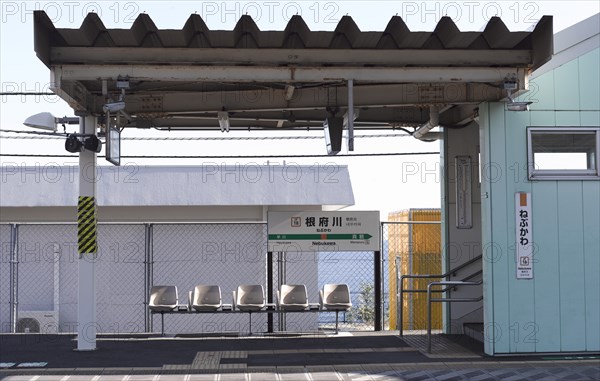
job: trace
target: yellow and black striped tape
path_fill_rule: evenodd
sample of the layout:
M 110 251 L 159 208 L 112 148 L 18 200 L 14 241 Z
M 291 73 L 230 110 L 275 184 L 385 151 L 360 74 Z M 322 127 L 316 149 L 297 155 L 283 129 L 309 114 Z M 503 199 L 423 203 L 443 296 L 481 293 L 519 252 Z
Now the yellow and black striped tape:
M 87 253 L 97 253 L 97 234 L 96 209 L 95 198 L 87 196 L 80 196 L 78 204 L 78 251 L 80 254 Z

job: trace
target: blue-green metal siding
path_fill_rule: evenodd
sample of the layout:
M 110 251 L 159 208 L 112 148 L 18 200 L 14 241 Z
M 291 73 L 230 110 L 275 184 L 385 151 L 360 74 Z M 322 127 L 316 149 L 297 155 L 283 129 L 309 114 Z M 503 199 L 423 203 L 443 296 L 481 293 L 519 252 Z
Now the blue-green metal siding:
M 537 78 L 531 84 L 532 93 L 522 97 L 533 102 L 530 112 L 507 112 L 503 103 L 482 104 L 480 108 L 480 129 L 482 168 L 482 203 L 483 245 L 486 258 L 483 267 L 485 281 L 484 285 L 485 349 L 487 354 L 540 352 L 600 351 L 600 181 L 542 181 L 532 182 L 527 179 L 527 126 L 600 126 L 600 50 L 596 49 Z M 534 280 L 517 280 L 515 266 L 515 237 L 514 196 L 515 192 L 532 192 L 534 256 Z

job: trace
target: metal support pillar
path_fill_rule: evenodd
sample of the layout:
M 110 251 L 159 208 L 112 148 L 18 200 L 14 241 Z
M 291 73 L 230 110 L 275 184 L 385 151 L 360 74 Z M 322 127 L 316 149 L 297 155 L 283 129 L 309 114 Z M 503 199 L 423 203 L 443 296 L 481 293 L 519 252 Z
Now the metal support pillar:
M 354 110 L 353 83 L 353 79 L 348 79 L 348 112 L 347 110 L 348 116 L 348 151 L 354 151 Z
M 152 276 L 153 254 L 152 238 L 153 228 L 153 224 L 144 224 L 145 238 L 145 249 L 144 272 L 145 283 L 144 286 L 144 324 L 145 332 L 152 332 L 152 316 L 149 309 L 149 302 L 150 292 L 153 282 Z
M 395 259 L 396 270 L 394 274 L 396 278 L 396 324 L 399 331 L 399 336 L 403 336 L 403 285 L 402 287 L 403 278 L 399 275 L 401 267 L 400 257 L 397 256 Z
M 374 294 L 374 304 L 375 302 L 374 311 L 375 316 L 374 327 L 374 331 L 381 331 L 382 329 L 382 270 L 381 251 L 374 251 L 374 287 L 375 285 Z
M 267 253 L 267 303 L 273 303 L 273 252 L 269 251 Z M 273 331 L 273 314 L 267 314 L 267 331 L 272 334 Z
M 16 324 L 18 317 L 18 225 L 12 223 L 11 228 L 11 238 L 10 245 L 11 243 L 10 256 L 10 291 L 11 289 L 10 298 L 10 328 L 12 333 L 16 333 Z
M 161 336 L 164 336 L 165 335 L 164 326 L 164 312 L 161 312 Z
M 96 231 L 97 227 L 96 206 L 96 182 L 97 178 L 96 167 L 96 152 L 89 150 L 85 150 L 79 153 L 79 189 L 78 212 L 78 300 L 77 309 L 78 313 L 77 346 L 77 351 L 90 351 L 96 349 L 97 322 L 96 317 L 96 293 L 95 264 L 97 257 L 97 250 Z M 94 135 L 96 131 L 96 118 L 92 116 L 80 116 L 80 133 Z
M 251 327 L 252 321 L 252 313 L 253 312 L 249 311 L 249 335 L 252 335 L 252 325 Z
M 286 252 L 278 252 L 278 289 L 281 290 L 281 286 L 287 283 L 286 274 L 287 274 L 286 263 L 286 256 L 287 258 Z M 278 329 L 282 332 L 287 329 L 286 322 L 286 314 L 281 312 L 278 315 L 279 321 L 279 325 Z

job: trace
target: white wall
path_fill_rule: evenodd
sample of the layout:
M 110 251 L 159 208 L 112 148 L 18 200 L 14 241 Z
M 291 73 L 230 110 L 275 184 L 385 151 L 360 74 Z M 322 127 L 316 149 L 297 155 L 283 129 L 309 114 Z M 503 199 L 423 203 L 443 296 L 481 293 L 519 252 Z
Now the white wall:
M 445 230 L 443 247 L 444 251 L 445 271 L 456 267 L 481 254 L 481 194 L 478 165 L 479 157 L 479 133 L 477 123 L 472 123 L 467 127 L 458 129 L 446 128 L 444 132 L 444 155 L 443 159 L 445 194 L 444 204 Z M 455 162 L 456 156 L 470 156 L 472 165 L 471 177 L 472 221 L 472 227 L 467 229 L 463 228 L 457 228 L 456 219 L 456 207 L 457 209 Z M 463 333 L 463 322 L 483 322 L 482 302 L 461 302 L 459 303 L 448 303 L 445 309 L 447 329 L 448 333 Z M 478 297 L 482 295 L 481 286 L 462 286 L 451 292 L 449 296 L 456 298 L 467 298 Z M 481 262 L 477 262 L 460 271 L 456 276 L 451 276 L 449 280 L 461 280 L 465 277 L 481 269 Z M 482 278 L 480 276 L 471 280 L 476 281 Z

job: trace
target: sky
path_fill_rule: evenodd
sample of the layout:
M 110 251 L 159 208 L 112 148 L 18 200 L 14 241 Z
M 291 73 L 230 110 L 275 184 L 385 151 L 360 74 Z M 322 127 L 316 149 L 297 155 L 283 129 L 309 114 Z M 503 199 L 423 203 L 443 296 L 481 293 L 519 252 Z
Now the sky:
M 283 30 L 292 15 L 300 14 L 311 30 L 333 30 L 342 16 L 350 15 L 362 31 L 382 31 L 392 16 L 400 15 L 411 31 L 432 31 L 442 15 L 451 17 L 461 31 L 480 31 L 493 16 L 499 16 L 511 31 L 529 31 L 543 15 L 553 15 L 555 33 L 600 12 L 600 2 L 596 1 L 271 1 L 8 1 L 1 0 L 0 31 L 0 74 L 1 92 L 49 92 L 50 71 L 35 55 L 33 44 L 33 10 L 43 9 L 58 28 L 79 28 L 88 11 L 98 13 L 107 28 L 129 29 L 139 13 L 148 13 L 159 29 L 181 29 L 191 13 L 199 13 L 210 29 L 231 30 L 242 14 L 251 15 L 261 30 Z M 439 208 L 440 204 L 439 154 L 366 157 L 344 157 L 345 151 L 334 157 L 316 157 L 310 158 L 284 157 L 268 159 L 269 164 L 294 164 L 316 165 L 325 169 L 337 165 L 348 165 L 356 203 L 353 210 L 379 210 L 383 221 L 389 212 L 414 208 Z M 293 131 L 277 134 L 278 137 L 303 137 L 295 140 L 249 140 L 209 141 L 202 138 L 269 137 L 272 133 L 250 132 L 192 132 L 180 133 L 127 129 L 122 134 L 121 155 L 193 155 L 216 156 L 265 155 L 322 155 L 326 153 L 322 132 Z M 41 112 L 50 112 L 56 116 L 73 116 L 73 112 L 66 103 L 56 96 L 0 96 L 0 130 L 29 130 L 21 124 L 28 116 Z M 439 142 L 425 143 L 409 137 L 391 136 L 377 138 L 359 136 L 373 133 L 357 131 L 354 154 L 363 154 L 439 152 Z M 0 132 L 0 154 L 30 154 L 65 155 L 64 139 L 10 139 L 6 137 L 23 135 Z M 124 159 L 122 165 L 182 165 L 267 164 L 267 159 L 230 158 L 172 159 Z M 0 157 L 0 164 L 7 166 L 36 166 L 42 170 L 48 166 L 77 164 L 77 158 L 52 158 Z M 189 140 L 165 141 L 127 140 L 145 137 L 192 138 Z M 77 126 L 67 126 L 67 132 L 75 131 Z M 99 165 L 112 165 L 99 158 Z

